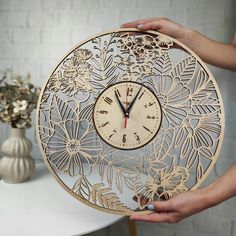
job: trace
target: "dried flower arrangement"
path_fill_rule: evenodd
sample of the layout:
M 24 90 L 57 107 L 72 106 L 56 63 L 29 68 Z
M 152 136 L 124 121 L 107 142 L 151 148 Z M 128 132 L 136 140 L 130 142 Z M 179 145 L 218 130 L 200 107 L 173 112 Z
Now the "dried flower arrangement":
M 40 87 L 36 87 L 30 82 L 31 78 L 30 74 L 23 76 L 15 74 L 10 70 L 6 70 L 1 73 L 0 86 L 0 119 L 1 121 L 10 125 L 14 128 L 29 128 L 32 126 L 31 119 L 31 113 L 36 107 L 40 91 Z

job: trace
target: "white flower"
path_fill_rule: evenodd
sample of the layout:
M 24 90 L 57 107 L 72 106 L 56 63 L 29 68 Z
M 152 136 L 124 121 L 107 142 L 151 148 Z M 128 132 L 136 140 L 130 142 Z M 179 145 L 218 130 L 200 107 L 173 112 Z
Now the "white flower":
M 13 111 L 14 113 L 18 113 L 20 111 L 24 111 L 27 107 L 28 106 L 28 102 L 26 100 L 22 100 L 22 101 L 17 100 L 17 101 L 12 103 L 14 107 Z

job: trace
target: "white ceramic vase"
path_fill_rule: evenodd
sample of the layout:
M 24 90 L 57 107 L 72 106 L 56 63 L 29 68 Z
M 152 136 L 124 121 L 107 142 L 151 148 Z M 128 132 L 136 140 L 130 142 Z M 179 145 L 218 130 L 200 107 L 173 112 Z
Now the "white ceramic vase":
M 25 133 L 25 129 L 11 128 L 10 136 L 2 145 L 2 149 L 3 157 L 0 161 L 0 173 L 1 177 L 5 182 L 10 183 L 20 183 L 25 181 L 29 179 L 33 173 L 35 169 L 35 162 L 29 154 L 32 149 L 32 144 L 30 140 L 26 138 Z

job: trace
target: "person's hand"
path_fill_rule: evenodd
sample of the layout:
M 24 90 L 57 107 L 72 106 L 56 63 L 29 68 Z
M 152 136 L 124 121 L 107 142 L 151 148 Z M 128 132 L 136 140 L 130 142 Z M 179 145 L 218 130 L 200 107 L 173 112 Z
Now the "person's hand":
M 149 210 L 154 210 L 154 212 L 150 214 L 146 215 L 139 215 L 135 213 L 130 216 L 130 220 L 137 220 L 151 222 L 159 222 L 172 223 L 176 223 L 187 217 L 203 210 L 211 206 L 210 202 L 206 199 L 208 199 L 207 195 L 204 191 L 200 190 L 192 191 L 181 193 L 174 197 L 166 201 L 157 201 L 152 203 L 148 206 Z
M 166 18 L 147 18 L 149 19 L 138 20 L 123 24 L 122 26 L 121 24 L 121 28 L 137 28 L 141 30 L 156 30 L 162 33 L 177 39 L 181 41 L 185 36 L 185 35 L 188 30 L 179 24 L 176 23 Z

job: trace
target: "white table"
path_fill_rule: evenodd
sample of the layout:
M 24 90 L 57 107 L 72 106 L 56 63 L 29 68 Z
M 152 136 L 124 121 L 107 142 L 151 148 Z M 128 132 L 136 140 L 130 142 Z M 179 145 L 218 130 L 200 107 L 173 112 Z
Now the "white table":
M 0 236 L 71 236 L 80 235 L 100 229 L 109 225 L 117 221 L 122 218 L 121 216 L 105 213 L 91 208 L 81 203 L 66 192 L 56 181 L 50 174 L 44 164 L 37 164 L 35 173 L 30 181 L 19 184 L 8 184 L 1 180 L 0 181 Z

